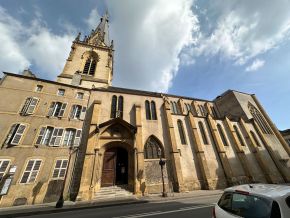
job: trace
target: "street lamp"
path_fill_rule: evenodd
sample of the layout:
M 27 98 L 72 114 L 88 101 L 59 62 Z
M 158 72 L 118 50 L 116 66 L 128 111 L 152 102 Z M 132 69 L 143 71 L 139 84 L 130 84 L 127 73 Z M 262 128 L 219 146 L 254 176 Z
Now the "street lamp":
M 78 150 L 78 146 L 75 150 L 71 145 L 69 148 L 69 157 L 67 165 L 67 169 L 65 173 L 64 180 L 63 182 L 60 196 L 57 202 L 56 203 L 55 209 L 56 208 L 62 208 L 64 203 L 64 199 L 63 196 L 66 182 L 67 176 L 69 169 L 71 159 L 71 155 Z
M 167 194 L 165 190 L 165 185 L 164 181 L 163 168 L 166 162 L 162 159 L 162 153 L 160 148 L 158 148 L 158 153 L 159 159 L 160 157 L 159 164 L 161 169 L 162 185 L 162 197 L 167 197 Z

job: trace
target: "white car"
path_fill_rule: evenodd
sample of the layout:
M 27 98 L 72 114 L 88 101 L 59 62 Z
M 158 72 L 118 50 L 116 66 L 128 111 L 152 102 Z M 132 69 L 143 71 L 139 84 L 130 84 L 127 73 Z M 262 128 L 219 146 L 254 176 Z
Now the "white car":
M 257 184 L 246 184 L 232 187 L 225 189 L 223 194 L 218 202 L 213 209 L 213 218 L 235 218 L 239 217 L 252 218 L 290 218 L 290 186 L 288 185 Z

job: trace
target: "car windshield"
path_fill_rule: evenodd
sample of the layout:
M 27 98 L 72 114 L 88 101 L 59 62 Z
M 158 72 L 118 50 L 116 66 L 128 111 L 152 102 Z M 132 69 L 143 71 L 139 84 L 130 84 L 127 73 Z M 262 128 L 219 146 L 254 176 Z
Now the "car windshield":
M 220 200 L 218 204 L 220 207 L 229 212 L 236 215 L 247 218 L 270 218 L 271 216 L 272 201 L 260 197 L 249 195 L 242 194 L 238 193 L 225 193 Z

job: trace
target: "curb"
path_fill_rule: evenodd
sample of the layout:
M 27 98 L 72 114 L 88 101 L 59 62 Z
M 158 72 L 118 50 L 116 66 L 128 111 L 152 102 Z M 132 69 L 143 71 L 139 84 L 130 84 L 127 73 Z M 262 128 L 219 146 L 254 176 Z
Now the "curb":
M 101 208 L 115 206 L 120 206 L 124 205 L 137 204 L 147 203 L 150 201 L 145 200 L 141 200 L 121 201 L 122 200 L 115 202 L 109 201 L 111 202 L 94 203 L 96 202 L 91 203 L 87 203 L 72 205 L 68 205 L 61 208 L 50 207 L 42 208 L 40 208 L 44 210 L 31 209 L 31 208 L 19 210 L 19 212 L 11 211 L 7 211 L 7 213 L 3 212 L 0 216 L 0 218 L 12 218 L 22 216 L 36 215 L 47 214 L 57 213 L 69 211 L 79 210 L 93 208 Z M 25 211 L 25 210 L 29 210 L 30 211 Z
M 158 199 L 144 197 L 143 199 L 148 201 L 151 202 L 156 202 L 161 201 L 163 202 L 170 201 L 183 199 L 196 198 L 205 197 L 221 195 L 224 192 L 219 192 L 221 193 L 206 194 L 200 195 L 196 195 L 180 196 L 176 196 L 170 197 L 170 196 L 163 198 L 165 197 L 158 196 Z

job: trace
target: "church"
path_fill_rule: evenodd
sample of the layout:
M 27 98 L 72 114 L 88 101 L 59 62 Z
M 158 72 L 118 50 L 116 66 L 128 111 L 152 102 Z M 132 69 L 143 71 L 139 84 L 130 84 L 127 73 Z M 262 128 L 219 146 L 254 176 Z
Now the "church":
M 56 82 L 36 77 L 30 70 L 25 70 L 22 75 L 5 72 L 0 84 L 0 207 L 55 202 L 63 192 L 64 199 L 83 201 L 96 199 L 99 193 L 105 188 L 119 187 L 134 195 L 139 196 L 162 192 L 164 183 L 165 192 L 184 192 L 188 191 L 221 189 L 234 185 L 246 183 L 283 183 L 290 182 L 290 148 L 283 138 L 255 95 L 232 90 L 226 91 L 212 100 L 207 100 L 170 94 L 129 89 L 112 86 L 114 67 L 114 44 L 109 38 L 109 19 L 106 13 L 101 19 L 97 27 L 87 36 L 83 37 L 79 33 L 72 43 L 71 49 L 62 72 L 58 76 Z M 164 164 L 161 168 L 160 159 Z

